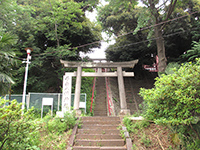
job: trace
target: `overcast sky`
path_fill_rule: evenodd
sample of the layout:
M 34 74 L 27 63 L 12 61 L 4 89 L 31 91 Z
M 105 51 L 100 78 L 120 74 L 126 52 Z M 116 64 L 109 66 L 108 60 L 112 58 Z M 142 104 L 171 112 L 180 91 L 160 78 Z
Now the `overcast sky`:
M 106 49 L 109 45 L 114 43 L 114 41 L 112 41 L 108 43 L 106 42 L 101 42 L 101 48 L 94 48 L 93 51 L 95 52 L 91 53 L 85 55 L 81 54 L 83 56 L 89 56 L 91 58 L 105 58 L 105 51 Z M 91 21 L 95 22 L 96 20 L 97 12 L 95 9 L 92 13 L 90 12 L 86 12 L 86 15 L 90 20 Z M 104 33 L 102 33 L 102 35 L 103 39 L 107 39 L 107 35 Z M 107 2 L 103 1 L 105 0 L 100 0 L 100 1 L 102 5 L 106 5 Z

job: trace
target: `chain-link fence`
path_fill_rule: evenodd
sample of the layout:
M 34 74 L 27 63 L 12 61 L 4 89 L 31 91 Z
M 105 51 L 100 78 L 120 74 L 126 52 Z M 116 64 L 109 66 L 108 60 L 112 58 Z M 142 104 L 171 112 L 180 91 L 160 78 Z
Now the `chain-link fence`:
M 41 109 L 42 105 L 42 99 L 45 98 L 53 98 L 53 110 L 56 111 L 60 111 L 62 106 L 62 93 L 28 93 L 28 95 L 26 95 L 26 108 L 28 109 L 32 107 L 33 106 L 37 109 Z M 22 96 L 24 95 L 16 94 L 12 94 L 11 96 L 11 100 L 12 100 L 16 99 L 17 101 L 17 102 L 21 103 L 22 101 Z M 86 105 L 86 93 L 81 93 L 80 98 L 80 102 L 85 102 Z M 71 94 L 71 105 L 73 108 L 74 102 L 74 94 Z M 9 95 L 7 95 L 3 98 L 8 100 L 9 99 Z

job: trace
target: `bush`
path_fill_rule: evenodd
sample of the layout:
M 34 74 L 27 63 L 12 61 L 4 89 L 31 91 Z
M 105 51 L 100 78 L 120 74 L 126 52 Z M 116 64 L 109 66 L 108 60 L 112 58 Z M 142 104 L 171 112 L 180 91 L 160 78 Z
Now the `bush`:
M 156 78 L 155 87 L 152 89 L 147 89 L 141 88 L 140 93 L 144 100 L 144 103 L 148 106 L 145 113 L 145 117 L 156 122 L 163 123 L 169 123 L 173 125 L 185 124 L 183 125 L 195 124 L 199 121 L 200 107 L 200 60 L 198 60 L 196 64 L 190 63 L 183 64 L 179 69 L 172 74 L 167 75 L 163 75 L 159 78 Z
M 49 115 L 46 116 L 48 117 L 44 118 L 48 120 L 47 125 L 47 130 L 52 133 L 61 134 L 66 131 L 70 130 L 71 128 L 72 130 L 75 125 L 76 121 L 75 113 L 66 112 L 64 115 L 64 118 L 60 118 L 56 117 L 50 120 Z
M 194 146 L 200 147 L 200 142 L 195 138 L 199 138 L 199 126 L 197 125 L 200 119 L 199 117 L 200 111 L 200 59 L 196 59 L 198 60 L 194 63 L 188 62 L 190 63 L 182 64 L 178 70 L 174 70 L 173 74 L 166 75 L 162 75 L 160 78 L 156 78 L 155 87 L 152 89 L 147 89 L 141 88 L 140 93 L 144 100 L 145 109 L 144 113 L 144 117 L 147 119 L 152 120 L 156 123 L 170 125 L 179 133 L 184 135 L 183 138 L 186 142 L 191 141 L 196 143 L 195 145 L 189 144 L 190 147 L 196 147 Z M 188 139 L 188 137 L 191 138 L 193 139 Z
M 42 120 L 41 118 L 41 123 L 42 127 L 40 131 L 41 136 L 40 141 L 40 148 L 42 149 L 61 150 L 66 149 L 66 145 L 67 146 L 69 138 L 72 132 L 73 127 L 75 126 L 76 120 L 75 113 L 66 112 L 64 115 L 64 118 L 52 117 L 49 112 Z
M 10 101 L 5 100 L 0 98 L 0 146 L 0 150 L 5 149 L 12 150 L 16 150 L 21 149 L 19 150 L 32 149 L 38 149 L 37 145 L 39 144 L 38 136 L 39 136 L 37 128 L 37 122 L 32 120 L 32 114 L 33 108 L 26 112 L 22 115 L 22 111 L 21 108 L 22 104 L 17 102 L 16 100 Z M 6 105 L 9 101 L 10 105 Z

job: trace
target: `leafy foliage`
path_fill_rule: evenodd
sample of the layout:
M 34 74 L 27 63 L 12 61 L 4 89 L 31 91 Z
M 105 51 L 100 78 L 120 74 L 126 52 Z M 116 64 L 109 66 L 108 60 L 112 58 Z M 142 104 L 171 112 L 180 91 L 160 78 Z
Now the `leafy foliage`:
M 111 35 L 113 34 L 118 37 L 115 38 L 116 42 L 112 45 L 109 46 L 106 50 L 106 58 L 113 61 L 128 61 L 136 59 L 140 59 L 139 63 L 140 69 L 141 70 L 143 64 L 148 64 L 150 65 L 154 62 L 150 59 L 151 55 L 156 53 L 156 47 L 155 42 L 152 42 L 151 46 L 148 47 L 148 42 L 149 41 L 145 42 L 148 35 L 148 30 L 142 31 L 138 31 L 137 34 L 133 34 L 133 32 L 137 26 L 138 16 L 137 15 L 140 11 L 141 13 L 145 13 L 144 9 L 138 6 L 137 7 L 135 2 L 120 1 L 114 2 L 115 1 L 110 1 L 110 3 L 101 8 L 98 13 L 99 13 L 98 20 L 100 21 L 104 31 Z M 136 70 L 137 73 L 140 70 Z M 139 16 L 145 16 L 143 15 L 145 14 L 141 15 Z
M 69 140 L 69 137 L 75 124 L 77 119 L 74 112 L 67 112 L 64 114 L 64 118 L 53 117 L 49 114 L 47 114 L 42 120 L 41 118 L 40 124 L 41 128 L 40 129 L 40 140 L 39 147 L 42 149 L 48 149 L 59 150 L 66 149 L 67 144 L 69 143 L 65 142 Z
M 200 112 L 200 78 L 199 74 L 200 66 L 200 59 L 197 59 L 195 63 L 190 62 L 181 65 L 179 69 L 173 69 L 174 73 L 166 75 L 164 74 L 159 78 L 156 79 L 155 86 L 153 89 L 147 89 L 141 88 L 140 93 L 144 100 L 144 115 L 146 119 L 153 120 L 155 123 L 167 125 L 171 126 L 173 131 L 172 138 L 175 141 L 183 141 L 181 142 L 174 142 L 178 145 L 182 145 L 188 149 L 198 149 L 200 146 L 199 135 L 200 131 L 199 126 L 200 120 L 199 116 Z
M 195 59 L 200 57 L 200 39 L 199 42 L 193 41 L 193 44 L 191 45 L 193 45 L 191 50 L 189 50 L 184 54 L 182 56 L 183 58 L 188 60 L 189 61 L 194 61 Z
M 25 112 L 23 116 L 21 115 L 22 113 L 21 106 L 22 104 L 17 103 L 16 99 L 12 101 L 11 100 L 10 105 L 7 105 L 9 101 L 3 100 L 5 99 L 0 99 L 0 134 L 1 132 L 0 141 L 0 149 L 16 150 L 19 149 L 25 150 L 26 149 L 38 149 L 37 145 L 39 144 L 38 137 L 38 126 L 36 120 L 31 120 L 33 119 L 33 115 L 32 114 L 33 108 L 28 110 L 29 111 Z
M 127 129 L 129 133 L 137 133 L 137 130 L 142 130 L 140 129 L 147 128 L 150 124 L 150 122 L 146 120 L 145 120 L 134 122 L 129 118 L 127 117 L 126 116 L 123 120 L 123 122 Z
M 143 4 L 142 6 L 132 1 L 118 1 L 108 0 L 110 3 L 99 10 L 99 20 L 101 23 L 104 31 L 116 35 L 116 43 L 108 47 L 106 51 L 106 57 L 111 60 L 115 61 L 119 60 L 124 61 L 136 59 L 140 59 L 141 63 L 144 64 L 152 65 L 152 61 L 149 60 L 151 54 L 158 55 L 160 61 L 159 65 L 163 64 L 162 65 L 159 70 L 163 70 L 166 66 L 166 61 L 168 58 L 168 62 L 180 60 L 179 56 L 183 54 L 187 50 L 191 48 L 191 44 L 192 40 L 199 41 L 199 31 L 199 13 L 196 12 L 199 11 L 199 2 L 196 0 L 184 0 L 180 2 L 171 0 L 172 1 L 150 1 L 145 0 L 141 1 Z M 168 22 L 169 19 L 175 19 L 173 20 Z M 195 13 L 191 16 L 190 13 Z M 158 31 L 156 35 L 156 31 Z
M 175 74 L 164 75 L 160 78 L 156 78 L 155 87 L 152 89 L 146 89 L 142 88 L 140 91 L 140 95 L 143 97 L 144 101 L 147 106 L 147 109 L 144 116 L 148 119 L 153 120 L 158 123 L 177 125 L 182 124 L 187 125 L 191 124 L 195 124 L 200 120 L 196 117 L 200 112 L 200 87 L 199 89 L 200 80 L 199 76 L 200 60 L 198 60 L 196 64 L 188 63 L 182 65 L 178 70 L 173 73 Z
M 2 150 L 6 149 L 10 150 L 14 150 L 23 149 L 21 150 L 29 149 L 33 150 L 48 149 L 57 149 L 61 150 L 66 148 L 67 142 L 66 142 L 69 138 L 71 131 L 75 124 L 76 120 L 75 113 L 68 112 L 64 114 L 64 118 L 60 118 L 54 117 L 54 118 L 48 114 L 42 120 L 38 119 L 34 113 L 34 108 L 30 109 L 22 115 L 21 107 L 21 103 L 19 103 L 15 100 L 11 101 L 0 99 L 0 135 L 1 133 L 0 140 L 0 149 Z M 7 104 L 10 103 L 10 105 Z
M 0 94 L 5 95 L 3 94 L 8 93 L 9 88 L 10 90 L 10 85 L 15 83 L 12 77 L 13 70 L 12 69 L 15 65 L 16 67 L 17 62 L 14 57 L 16 56 L 16 53 L 12 47 L 16 42 L 17 38 L 9 33 L 0 32 L 0 66 L 0 88 L 1 86 Z
M 76 121 L 75 113 L 73 112 L 74 113 L 68 112 L 67 111 L 64 115 L 64 118 L 56 118 L 56 117 L 52 119 L 49 120 L 48 118 L 50 117 L 48 115 L 45 119 L 44 117 L 44 120 L 47 120 L 47 125 L 46 125 L 48 132 L 52 133 L 53 134 L 62 134 L 66 131 L 71 130 L 69 129 L 73 129 L 74 125 L 75 125 Z
M 14 47 L 22 52 L 20 58 L 26 58 L 26 54 L 23 48 L 29 47 L 33 48 L 31 63 L 29 67 L 29 75 L 27 87 L 27 91 L 38 92 L 61 92 L 60 86 L 62 85 L 62 77 L 68 69 L 64 69 L 60 62 L 60 59 L 74 61 L 81 60 L 79 53 L 92 51 L 92 48 L 101 46 L 99 43 L 82 47 L 76 48 L 78 46 L 100 40 L 101 38 L 101 27 L 91 22 L 86 18 L 85 13 L 86 10 L 92 11 L 97 5 L 99 1 L 97 0 L 89 0 L 85 1 L 79 0 L 74 1 L 66 0 L 58 0 L 54 1 L 50 0 L 30 0 L 26 1 L 22 0 L 7 0 L 0 3 L 0 7 L 3 13 L 0 18 L 0 23 L 2 26 L 2 30 L 18 36 L 18 40 Z M 25 65 L 20 63 L 19 67 L 12 67 L 13 70 L 17 70 L 17 73 L 13 73 L 15 84 L 12 88 L 16 94 L 22 92 Z

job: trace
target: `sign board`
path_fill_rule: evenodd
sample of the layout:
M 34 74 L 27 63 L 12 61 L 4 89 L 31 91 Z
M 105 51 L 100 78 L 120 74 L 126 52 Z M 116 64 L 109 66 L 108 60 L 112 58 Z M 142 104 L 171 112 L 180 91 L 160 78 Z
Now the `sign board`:
M 42 105 L 53 105 L 53 98 L 43 98 L 42 101 Z
M 42 104 L 41 115 L 41 119 L 43 115 L 43 107 L 44 105 L 49 106 L 51 106 L 51 115 L 53 115 L 53 98 L 43 98 L 42 100 Z

